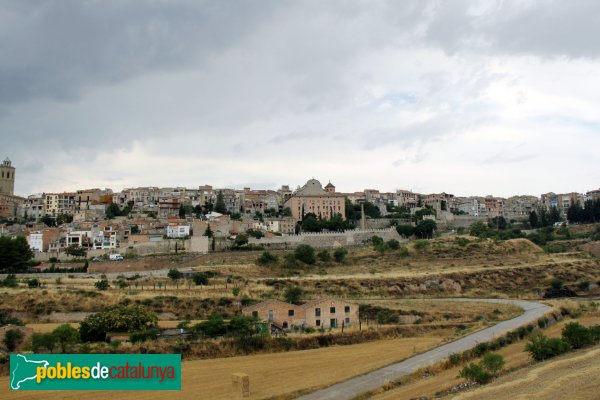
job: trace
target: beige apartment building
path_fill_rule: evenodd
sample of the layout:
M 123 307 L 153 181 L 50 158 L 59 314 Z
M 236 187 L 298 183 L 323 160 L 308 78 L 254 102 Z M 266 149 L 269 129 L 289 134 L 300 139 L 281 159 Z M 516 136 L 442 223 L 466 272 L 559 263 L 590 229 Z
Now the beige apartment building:
M 58 216 L 60 214 L 74 214 L 76 206 L 76 193 L 63 192 L 65 193 L 51 193 L 45 194 L 44 201 L 44 214 L 54 217 Z
M 318 217 L 325 219 L 329 219 L 336 214 L 340 214 L 345 220 L 345 195 L 335 192 L 335 188 L 330 182 L 326 191 L 317 179 L 311 179 L 305 185 L 294 192 L 284 205 L 284 207 L 289 207 L 294 218 L 298 221 L 302 220 L 304 215 L 309 213 L 313 213 Z
M 340 300 L 329 298 L 322 298 L 300 305 L 295 305 L 277 300 L 268 300 L 242 309 L 242 313 L 247 316 L 257 317 L 262 321 L 273 323 L 283 329 L 289 329 L 293 326 L 308 327 L 319 329 L 333 328 L 355 324 L 359 322 L 359 309 L 358 305 Z

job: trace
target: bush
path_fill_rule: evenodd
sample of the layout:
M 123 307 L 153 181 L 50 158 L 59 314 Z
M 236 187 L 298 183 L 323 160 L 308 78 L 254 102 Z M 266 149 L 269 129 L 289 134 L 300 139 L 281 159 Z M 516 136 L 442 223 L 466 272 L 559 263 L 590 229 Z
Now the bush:
M 425 249 L 425 248 L 429 246 L 429 242 L 426 240 L 418 240 L 414 241 L 414 247 L 415 249 L 420 251 Z
M 549 338 L 541 333 L 530 335 L 529 342 L 524 349 L 529 352 L 534 360 L 541 361 L 551 358 L 564 353 L 570 350 L 570 344 L 559 338 Z
M 264 251 L 258 258 L 257 260 L 257 264 L 262 265 L 266 265 L 273 264 L 277 262 L 277 256 L 276 256 L 269 252 L 268 251 Z
M 134 332 L 130 334 L 130 341 L 133 343 L 138 343 L 143 342 L 149 340 L 154 340 L 159 336 L 160 332 L 158 329 L 148 329 L 146 330 Z
M 304 244 L 298 246 L 294 251 L 294 258 L 306 264 L 312 265 L 316 263 L 315 251 L 313 247 L 309 245 Z
M 409 256 L 409 252 L 407 248 L 406 247 L 402 247 L 399 252 L 399 257 L 401 258 L 405 258 Z
M 460 364 L 462 360 L 462 358 L 461 354 L 457 353 L 452 353 L 454 354 L 450 354 L 449 358 L 448 358 L 451 365 L 455 366 Z
M 492 376 L 496 376 L 504 367 L 505 363 L 503 356 L 499 354 L 487 353 L 484 357 L 482 361 L 482 365 Z
M 303 294 L 303 290 L 298 286 L 289 286 L 285 291 L 284 295 L 285 301 L 289 303 L 298 305 L 301 304 L 301 298 Z
M 470 242 L 467 238 L 461 237 L 456 239 L 457 244 L 461 247 L 464 247 L 470 243 Z
M 469 364 L 462 369 L 460 373 L 460 377 L 476 382 L 480 384 L 484 384 L 488 382 L 500 372 L 504 368 L 505 362 L 503 356 L 499 354 L 486 353 L 483 358 L 478 364 L 472 363 Z
M 241 290 L 239 287 L 234 287 L 232 290 L 232 294 L 236 297 L 238 296 Z
M 485 384 L 491 380 L 492 375 L 484 369 L 480 364 L 470 363 L 464 367 L 460 372 L 459 376 L 468 380 L 481 384 Z
M 16 278 L 15 274 L 8 274 L 4 280 L 0 281 L 0 286 L 13 288 L 18 286 L 18 282 Z
M 331 259 L 331 255 L 329 251 L 325 249 L 325 250 L 320 251 L 317 255 L 318 258 L 323 262 L 329 262 Z
M 570 345 L 574 349 L 578 349 L 588 345 L 590 345 L 594 342 L 593 338 L 592 333 L 589 329 L 576 322 L 571 322 L 564 327 L 562 331 L 562 339 Z
M 336 262 L 341 263 L 343 263 L 346 259 L 348 252 L 348 251 L 346 248 L 342 247 L 335 250 L 333 255 Z
M 391 239 L 386 242 L 387 249 L 388 248 L 392 250 L 397 250 L 400 248 L 400 244 L 397 240 L 393 239 Z
M 41 282 L 37 278 L 27 279 L 27 284 L 29 288 L 37 288 L 41 286 Z
M 101 280 L 96 282 L 94 285 L 98 290 L 107 290 L 110 286 L 110 285 L 107 279 L 103 279 Z
M 24 335 L 22 331 L 18 329 L 10 329 L 5 332 L 5 337 L 3 338 L 3 342 L 10 353 L 15 350 L 23 340 Z

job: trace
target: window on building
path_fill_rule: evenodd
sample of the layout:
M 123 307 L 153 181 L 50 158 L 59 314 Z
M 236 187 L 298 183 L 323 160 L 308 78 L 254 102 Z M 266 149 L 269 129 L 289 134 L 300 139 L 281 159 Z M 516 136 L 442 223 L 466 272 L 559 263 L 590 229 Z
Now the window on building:
M 321 309 L 319 308 L 315 308 L 315 315 L 316 317 L 320 317 L 321 315 Z
M 284 328 L 282 329 L 287 329 L 288 327 L 288 322 L 283 322 L 282 327 Z
M 344 308 L 345 313 L 349 313 L 350 311 L 350 306 L 345 306 L 345 310 Z
M 336 308 L 334 307 L 330 307 L 330 312 L 331 314 L 335 314 L 336 312 Z
M 337 319 L 330 319 L 330 327 L 332 328 L 336 328 L 337 326 Z
M 347 317 L 345 319 L 345 324 L 349 324 L 350 323 L 350 319 L 351 318 Z
M 316 321 L 316 325 L 317 327 L 321 326 L 321 322 L 318 318 Z
M 252 314 L 253 317 L 258 317 L 258 311 L 253 311 Z
M 294 310 L 288 310 L 288 316 L 294 316 Z

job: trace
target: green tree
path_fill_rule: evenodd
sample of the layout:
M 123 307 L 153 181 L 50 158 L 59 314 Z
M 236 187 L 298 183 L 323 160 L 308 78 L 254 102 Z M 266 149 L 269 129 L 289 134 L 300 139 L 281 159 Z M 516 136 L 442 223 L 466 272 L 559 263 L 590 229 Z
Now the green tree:
M 346 259 L 348 252 L 347 248 L 341 247 L 335 250 L 333 255 L 335 260 L 339 263 L 343 263 Z
M 208 236 L 206 237 L 212 238 L 214 235 L 213 231 L 211 229 L 210 225 L 207 225 L 207 227 L 203 235 L 204 236 Z
M 292 212 L 290 207 L 286 207 L 282 210 L 282 214 L 280 214 L 284 217 L 290 217 L 292 216 Z
M 192 275 L 192 279 L 196 286 L 197 285 L 208 285 L 209 279 L 207 275 L 207 274 L 201 272 L 197 272 Z
M 303 290 L 298 286 L 291 286 L 287 287 L 284 293 L 284 297 L 286 302 L 293 304 L 298 305 L 302 304 L 301 299 L 303 295 Z
M 294 251 L 294 255 L 296 259 L 306 264 L 312 265 L 316 263 L 315 251 L 313 247 L 309 245 L 303 244 L 296 247 Z
M 104 311 L 88 315 L 80 324 L 79 332 L 82 341 L 102 341 L 106 340 L 106 334 L 110 332 L 132 332 L 148 330 L 157 327 L 157 318 L 156 314 L 140 306 L 132 304 L 129 305 L 120 304 L 106 308 Z
M 591 330 L 576 322 L 570 322 L 563 328 L 562 333 L 562 339 L 568 343 L 573 349 L 577 349 L 593 344 L 594 341 Z
M 203 334 L 208 337 L 212 337 L 224 335 L 227 331 L 227 327 L 224 321 L 223 316 L 219 313 L 214 312 L 210 314 L 207 320 L 195 325 L 192 329 L 197 332 L 201 332 Z
M 417 224 L 415 228 L 415 234 L 420 237 L 423 238 L 430 238 L 432 237 L 435 230 L 437 229 L 437 225 L 435 221 L 428 219 L 424 219 Z
M 552 226 L 556 223 L 561 221 L 562 219 L 560 213 L 560 212 L 556 206 L 552 206 L 549 213 L 548 218 L 548 226 Z
M 326 249 L 324 249 L 317 254 L 317 257 L 323 262 L 328 262 L 331 260 L 331 256 L 330 252 Z
M 45 224 L 45 225 L 49 227 L 53 227 L 56 226 L 56 220 L 50 216 L 49 215 L 45 215 L 40 218 L 40 222 Z
M 5 332 L 5 337 L 4 335 L 3 342 L 10 353 L 15 350 L 22 342 L 24 336 L 23 332 L 19 329 L 10 329 Z
M 322 227 L 319 220 L 318 221 L 315 215 L 311 213 L 305 216 L 302 222 L 302 231 L 305 232 L 320 232 L 322 229 Z
M 177 269 L 173 268 L 171 270 L 170 268 L 167 275 L 172 281 L 176 281 L 182 279 L 183 275 L 184 274 Z
M 75 244 L 74 244 L 65 248 L 65 253 L 68 255 L 75 257 L 85 257 L 87 254 L 87 249 L 86 249 Z
M 227 209 L 224 201 L 224 197 L 222 191 L 218 191 L 217 198 L 214 210 L 219 213 L 223 214 L 227 214 Z
M 20 236 L 18 237 L 12 238 L 8 236 L 0 237 L 0 271 L 5 272 L 21 272 L 28 269 L 30 261 L 33 257 L 33 253 L 25 238 Z
M 529 221 L 531 228 L 537 228 L 539 223 L 538 218 L 538 216 L 535 210 L 529 213 Z
M 15 274 L 8 274 L 5 279 L 0 282 L 0 286 L 13 288 L 18 286 L 18 282 L 16 278 Z
M 68 324 L 62 324 L 56 328 L 52 331 L 52 335 L 55 339 L 56 343 L 60 344 L 61 352 L 63 353 L 67 352 L 70 345 L 80 342 L 80 335 L 78 330 L 72 327 Z
M 51 353 L 53 352 L 56 345 L 56 340 L 55 336 L 51 333 L 33 333 L 31 339 L 31 346 L 34 353 L 37 353 L 44 349 Z
M 227 328 L 228 334 L 235 337 L 240 338 L 248 337 L 256 333 L 255 324 L 256 326 L 256 319 L 252 317 L 243 315 L 236 315 L 231 319 Z
M 111 203 L 106 209 L 105 214 L 105 218 L 108 220 L 112 219 L 118 216 L 121 216 L 121 211 L 119 207 L 116 203 Z
M 408 238 L 414 234 L 414 227 L 411 225 L 397 225 L 396 228 L 398 234 L 404 237 Z
M 564 353 L 570 350 L 570 344 L 560 338 L 549 338 L 541 333 L 530 335 L 529 341 L 526 345 L 525 350 L 529 352 L 534 360 L 541 361 L 551 358 Z
M 234 248 L 239 248 L 244 246 L 248 244 L 249 240 L 247 235 L 243 233 L 240 233 L 236 235 L 236 236 L 233 244 Z

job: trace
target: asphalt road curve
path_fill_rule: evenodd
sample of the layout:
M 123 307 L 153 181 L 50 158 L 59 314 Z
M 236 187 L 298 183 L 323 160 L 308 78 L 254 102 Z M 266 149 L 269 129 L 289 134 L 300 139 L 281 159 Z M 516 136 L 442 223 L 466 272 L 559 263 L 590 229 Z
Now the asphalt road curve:
M 551 307 L 535 302 L 519 300 L 501 299 L 442 299 L 446 301 L 466 301 L 489 302 L 515 305 L 523 309 L 524 313 L 517 317 L 509 320 L 503 321 L 492 327 L 487 328 L 408 359 L 328 387 L 298 398 L 302 400 L 344 400 L 351 399 L 362 393 L 379 388 L 388 382 L 410 374 L 419 369 L 433 364 L 446 358 L 453 353 L 458 353 L 472 348 L 479 343 L 486 342 L 499 337 L 508 332 L 530 323 L 535 322 L 550 311 Z

